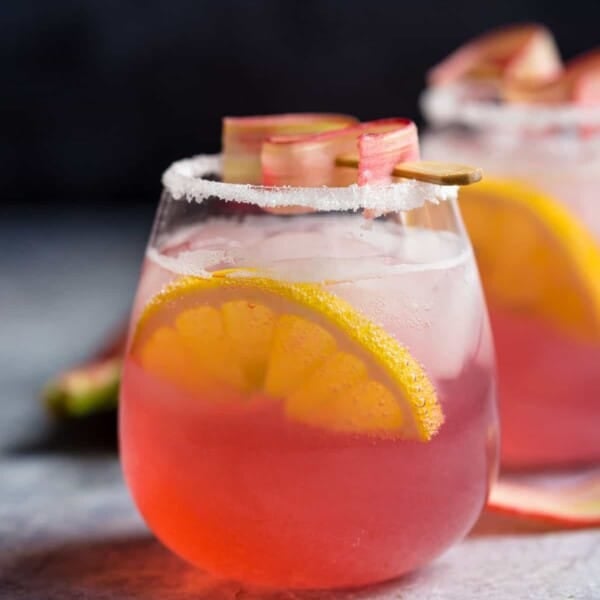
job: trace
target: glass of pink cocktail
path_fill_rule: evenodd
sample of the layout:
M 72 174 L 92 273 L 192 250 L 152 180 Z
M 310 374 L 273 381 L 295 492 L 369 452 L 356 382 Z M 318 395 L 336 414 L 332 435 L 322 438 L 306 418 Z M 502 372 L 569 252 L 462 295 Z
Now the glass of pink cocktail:
M 120 402 L 120 441 L 125 476 L 136 503 L 151 529 L 174 552 L 216 576 L 272 588 L 334 588 L 366 585 L 399 576 L 426 563 L 467 533 L 482 509 L 496 468 L 497 433 L 492 342 L 477 270 L 456 204 L 457 188 L 406 179 L 390 181 L 391 165 L 382 177 L 379 146 L 393 153 L 393 163 L 417 158 L 416 129 L 406 121 L 363 126 L 333 119 L 333 126 L 309 125 L 318 115 L 277 117 L 275 123 L 288 136 L 268 139 L 259 119 L 229 121 L 238 145 L 225 135 L 224 156 L 198 157 L 173 164 L 163 177 L 164 190 L 148 249 L 133 312 Z M 334 155 L 359 144 L 359 172 L 336 164 Z M 336 133 L 306 132 L 311 127 Z
M 432 70 L 428 88 L 423 98 L 423 109 L 431 126 L 424 143 L 425 158 L 452 156 L 461 161 L 477 160 L 487 173 L 485 181 L 465 191 L 461 199 L 461 208 L 476 252 L 489 305 L 498 358 L 503 465 L 511 468 L 560 466 L 600 462 L 600 215 L 597 204 L 600 175 L 600 56 L 598 49 L 562 65 L 550 32 L 538 25 L 521 25 L 492 32 L 466 44 Z

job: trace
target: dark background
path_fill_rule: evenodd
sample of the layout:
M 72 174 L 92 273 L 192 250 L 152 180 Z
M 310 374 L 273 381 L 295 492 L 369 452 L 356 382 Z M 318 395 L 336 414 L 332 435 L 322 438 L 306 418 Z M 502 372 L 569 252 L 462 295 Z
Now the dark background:
M 419 118 L 417 102 L 426 69 L 469 38 L 491 27 L 518 21 L 542 21 L 554 31 L 565 58 L 600 44 L 600 0 L 254 0 L 0 0 L 0 178 L 0 408 L 12 399 L 17 416 L 24 407 L 39 411 L 35 397 L 46 378 L 88 356 L 111 328 L 125 318 L 135 289 L 146 241 L 160 193 L 160 174 L 174 159 L 219 150 L 220 122 L 222 115 L 301 111 L 337 111 L 368 119 L 395 115 Z
M 137 206 L 146 216 L 153 211 L 160 191 L 160 174 L 172 160 L 191 154 L 218 151 L 221 115 L 298 111 L 334 111 L 354 114 L 364 119 L 396 115 L 418 118 L 417 100 L 425 70 L 466 39 L 489 27 L 517 21 L 532 20 L 543 22 L 554 31 L 565 58 L 600 44 L 600 0 L 562 0 L 428 0 L 303 0 L 128 1 L 118 0 L 5 0 L 0 3 L 1 95 L 3 130 L 0 139 L 0 158 L 3 185 L 2 210 L 42 210 Z

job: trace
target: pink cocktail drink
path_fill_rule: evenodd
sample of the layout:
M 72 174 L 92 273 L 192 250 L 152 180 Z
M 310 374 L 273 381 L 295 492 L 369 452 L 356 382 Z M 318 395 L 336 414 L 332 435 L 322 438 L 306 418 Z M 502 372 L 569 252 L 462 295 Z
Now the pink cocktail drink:
M 257 271 L 285 285 L 317 285 L 400 342 L 423 367 L 435 390 L 444 421 L 428 441 L 361 426 L 338 427 L 334 421 L 306 418 L 304 413 L 290 413 L 289 405 L 262 390 L 244 394 L 227 384 L 199 391 L 147 369 L 132 343 L 126 360 L 121 401 L 121 444 L 126 478 L 142 514 L 156 535 L 176 553 L 218 576 L 257 585 L 282 588 L 331 588 L 363 585 L 396 577 L 426 563 L 467 532 L 483 507 L 496 464 L 497 434 L 493 377 L 493 351 L 476 269 L 468 242 L 457 232 L 407 226 L 393 219 L 371 221 L 358 214 L 330 215 L 245 216 L 242 220 L 212 216 L 198 226 L 174 231 L 148 252 L 133 317 L 134 323 L 144 320 L 145 307 L 170 284 L 177 288 L 190 278 L 210 280 L 217 276 L 254 277 Z M 352 394 L 341 377 L 328 383 L 340 398 Z M 450 203 L 419 210 L 450 216 L 454 209 Z M 315 387 L 315 398 L 307 403 L 318 404 L 323 387 Z M 301 347 L 287 349 L 301 361 Z
M 600 165 L 600 97 L 599 91 L 600 53 L 597 49 L 563 63 L 551 33 L 542 26 L 526 24 L 495 30 L 470 41 L 432 69 L 422 105 L 432 128 L 425 139 L 424 154 L 431 160 L 451 155 L 462 162 L 476 161 L 486 172 L 486 179 L 462 196 L 461 207 L 479 262 L 497 349 L 502 435 L 502 465 L 510 469 L 553 468 L 597 463 L 600 459 L 600 372 L 597 367 L 600 356 L 600 225 L 597 208 Z
M 127 366 L 123 435 L 128 480 L 142 514 L 157 536 L 177 554 L 219 576 L 272 587 L 319 588 L 362 585 L 392 578 L 434 558 L 444 548 L 465 535 L 484 505 L 495 442 L 488 428 L 491 419 L 488 377 L 474 365 L 467 366 L 465 376 L 444 391 L 444 399 L 449 405 L 445 429 L 432 444 L 379 440 L 366 436 L 324 433 L 286 419 L 278 405 L 261 398 L 254 399 L 255 405 L 232 411 L 217 410 L 212 399 L 193 398 L 150 377 L 132 362 Z
M 497 198 L 496 205 L 506 204 L 502 218 L 480 218 L 493 204 L 487 203 L 486 182 L 481 185 L 482 196 L 461 207 L 478 256 L 496 344 L 502 437 L 502 463 L 509 468 L 564 466 L 597 462 L 600 458 L 600 438 L 597 425 L 600 414 L 600 376 L 597 366 L 600 359 L 600 288 L 597 284 L 600 267 L 600 226 L 594 210 L 599 164 L 598 139 L 561 141 L 562 134 L 548 134 L 541 143 L 518 131 L 499 137 L 446 131 L 430 134 L 424 147 L 430 158 L 450 153 L 467 162 L 477 155 L 489 178 L 506 184 L 507 196 Z M 528 208 L 521 199 L 535 194 L 536 207 Z M 505 224 L 502 230 L 495 229 L 502 220 Z M 544 219 L 553 223 L 553 229 L 544 224 Z M 497 107 L 500 114 L 510 109 Z M 586 156 L 585 163 L 580 157 L 584 151 Z
M 470 244 L 465 236 L 456 202 L 457 187 L 480 177 L 474 169 L 443 165 L 413 165 L 419 156 L 417 128 L 407 119 L 387 119 L 364 124 L 344 115 L 307 114 L 224 119 L 223 157 L 198 157 L 176 163 L 162 176 L 165 187 L 134 306 L 121 391 L 120 434 L 124 474 L 140 511 L 155 534 L 176 553 L 214 575 L 248 585 L 282 589 L 355 587 L 387 580 L 422 566 L 467 533 L 484 505 L 496 468 L 497 434 L 493 355 L 489 325 Z M 418 170 L 402 171 L 403 181 L 393 181 L 399 162 Z
M 600 446 L 598 438 L 598 401 L 600 397 L 600 378 L 597 371 L 600 360 L 600 345 L 596 342 L 574 338 L 539 320 L 490 307 L 490 313 L 497 353 L 500 398 L 506 398 L 500 405 L 503 438 L 502 459 L 505 466 L 540 465 L 568 465 L 584 461 L 600 460 Z

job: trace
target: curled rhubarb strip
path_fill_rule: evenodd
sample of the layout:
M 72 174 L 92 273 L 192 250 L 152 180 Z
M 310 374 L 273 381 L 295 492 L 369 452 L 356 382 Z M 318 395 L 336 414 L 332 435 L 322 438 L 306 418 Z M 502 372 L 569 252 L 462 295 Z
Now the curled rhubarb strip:
M 576 527 L 600 525 L 600 469 L 596 468 L 586 473 L 579 474 L 575 473 L 560 475 L 539 477 L 527 476 L 501 476 L 499 481 L 493 486 L 488 503 L 490 509 L 515 516 L 549 522 L 565 527 Z
M 419 145 L 417 128 L 411 121 L 402 119 L 375 122 L 373 126 L 366 124 L 366 131 L 358 137 L 359 165 L 358 184 L 362 185 L 370 183 L 386 183 L 390 181 L 394 167 L 398 164 L 406 162 L 419 160 Z
M 258 184 L 262 183 L 262 173 L 260 157 L 263 143 L 266 138 L 276 135 L 304 135 L 311 134 L 344 128 L 357 123 L 354 117 L 338 114 L 316 113 L 306 113 L 243 117 L 227 117 L 223 118 L 222 137 L 222 151 L 223 155 L 222 174 L 224 182 Z
M 576 104 L 587 105 L 596 105 L 600 104 L 600 49 L 596 49 L 569 61 L 564 78 L 570 90 L 570 100 Z
M 338 130 L 312 135 L 275 136 L 264 141 L 262 153 L 263 183 L 270 186 L 281 186 L 285 185 L 309 187 L 326 186 L 343 186 L 358 182 L 355 170 L 336 166 L 336 157 L 343 154 L 354 153 L 358 150 L 359 158 L 358 185 L 386 183 L 390 181 L 393 168 L 397 163 L 419 159 L 418 133 L 416 126 L 409 119 L 395 118 L 368 122 Z
M 600 105 L 600 48 L 577 57 L 566 63 L 564 71 L 556 75 L 552 80 L 544 82 L 523 82 L 515 81 L 506 84 L 504 92 L 504 97 L 507 101 L 549 104 L 558 104 L 569 103 L 586 106 Z
M 470 41 L 451 54 L 427 73 L 429 85 L 444 85 L 465 80 L 480 80 L 497 81 L 508 79 L 523 81 L 545 81 L 559 74 L 562 67 L 559 52 L 551 32 L 546 28 L 537 24 L 518 24 L 491 31 Z

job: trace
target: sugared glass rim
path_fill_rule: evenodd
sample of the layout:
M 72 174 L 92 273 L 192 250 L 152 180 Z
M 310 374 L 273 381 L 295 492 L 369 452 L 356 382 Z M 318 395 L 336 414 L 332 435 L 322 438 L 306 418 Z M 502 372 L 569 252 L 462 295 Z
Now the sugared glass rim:
M 580 127 L 600 127 L 600 106 L 554 105 L 497 103 L 490 99 L 469 98 L 469 91 L 473 88 L 467 84 L 455 84 L 444 86 L 433 86 L 423 92 L 420 99 L 420 107 L 430 125 L 462 124 L 480 129 L 512 130 L 521 129 L 533 130 L 538 129 Z
M 204 178 L 209 175 L 221 172 L 221 155 L 200 155 L 175 162 L 165 171 L 162 177 L 163 186 L 175 200 L 185 199 L 189 201 L 201 202 L 213 196 L 226 201 L 251 204 L 264 208 L 279 208 L 295 206 L 310 208 L 316 211 L 342 211 L 368 209 L 384 212 L 405 211 L 423 206 L 426 201 L 435 203 L 456 199 L 458 190 L 458 186 L 444 186 L 412 180 L 405 180 L 383 185 L 360 185 L 355 184 L 344 187 L 272 187 L 235 183 L 226 183 Z

